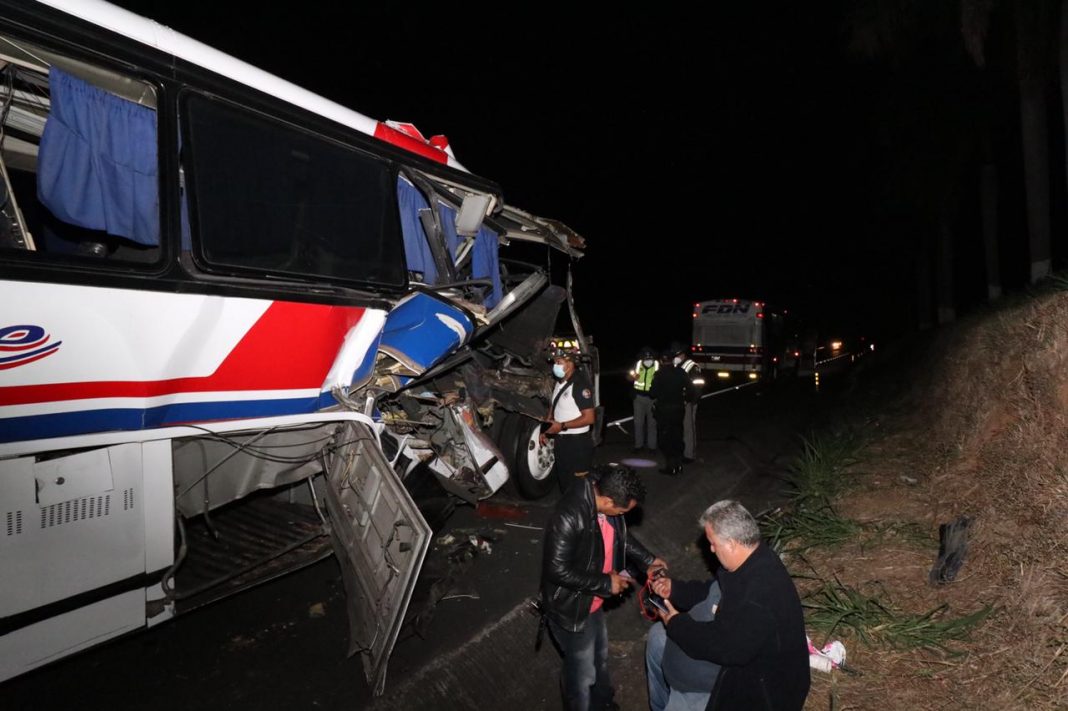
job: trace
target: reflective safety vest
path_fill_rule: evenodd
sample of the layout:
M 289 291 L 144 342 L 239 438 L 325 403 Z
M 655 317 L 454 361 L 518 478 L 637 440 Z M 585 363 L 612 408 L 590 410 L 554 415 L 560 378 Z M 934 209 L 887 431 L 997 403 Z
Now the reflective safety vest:
M 635 376 L 634 389 L 639 392 L 647 392 L 651 389 L 654 376 L 659 367 L 659 362 L 654 360 L 653 365 L 647 368 L 638 360 L 634 370 Z
M 691 378 L 691 382 L 696 386 L 703 386 L 705 383 L 701 368 L 692 360 L 687 358 L 680 366 L 687 374 Z

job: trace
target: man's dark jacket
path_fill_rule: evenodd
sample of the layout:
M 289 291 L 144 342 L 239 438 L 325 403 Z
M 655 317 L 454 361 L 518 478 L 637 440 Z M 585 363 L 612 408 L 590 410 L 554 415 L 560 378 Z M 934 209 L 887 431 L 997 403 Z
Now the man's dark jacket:
M 734 573 L 721 569 L 717 573 L 722 595 L 714 621 L 698 622 L 685 615 L 674 615 L 667 627 L 667 635 L 690 657 L 719 663 L 722 668 L 706 709 L 710 711 L 734 709 L 749 711 L 799 711 L 803 707 L 810 683 L 807 643 L 801 604 L 792 579 L 775 552 L 762 543 Z M 707 591 L 707 582 L 672 581 L 671 601 L 679 607 L 694 605 Z
M 580 630 L 586 622 L 594 596 L 611 597 L 611 577 L 602 571 L 604 566 L 604 544 L 598 523 L 592 479 L 588 476 L 569 490 L 558 503 L 547 529 L 544 543 L 541 592 L 543 608 L 550 619 L 562 628 L 572 632 Z M 636 540 L 628 540 L 624 516 L 608 516 L 609 521 L 615 530 L 612 570 L 621 571 L 628 559 L 640 565 L 643 572 L 655 558 Z
M 650 392 L 651 397 L 655 400 L 658 415 L 670 411 L 682 412 L 686 402 L 692 401 L 695 393 L 694 385 L 686 372 L 679 367 L 672 364 L 669 364 L 660 368 L 654 377 Z

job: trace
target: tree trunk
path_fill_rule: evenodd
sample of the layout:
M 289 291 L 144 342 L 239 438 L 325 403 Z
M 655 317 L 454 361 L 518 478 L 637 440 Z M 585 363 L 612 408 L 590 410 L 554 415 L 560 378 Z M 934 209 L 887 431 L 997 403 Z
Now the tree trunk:
M 1058 55 L 1059 74 L 1061 89 L 1061 112 L 1064 119 L 1065 129 L 1065 137 L 1068 138 L 1068 0 L 1062 0 L 1060 14 L 1058 45 Z M 1066 140 L 1065 147 L 1068 156 L 1068 140 Z M 1068 167 L 1068 161 L 1065 166 Z
M 1050 237 L 1050 189 L 1048 151 L 1048 133 L 1045 78 L 1040 49 L 1042 28 L 1035 18 L 1039 16 L 1035 8 L 1025 1 L 1016 4 L 1017 45 L 1021 122 L 1029 245 L 1030 281 L 1034 283 L 1049 275 L 1051 266 Z
M 936 254 L 936 285 L 937 307 L 937 321 L 939 325 L 949 323 L 955 320 L 954 278 L 953 267 L 953 231 L 950 215 L 943 214 L 939 225 L 938 244 Z
M 998 242 L 998 193 L 997 170 L 995 164 L 989 163 L 982 166 L 980 191 L 981 201 L 982 232 L 984 245 L 987 292 L 987 299 L 992 302 L 1000 298 L 1001 294 L 1000 268 Z
M 915 279 L 916 289 L 916 317 L 919 330 L 929 330 L 932 326 L 932 287 L 931 250 L 929 246 L 929 242 L 925 240 L 918 247 L 915 252 L 916 275 Z

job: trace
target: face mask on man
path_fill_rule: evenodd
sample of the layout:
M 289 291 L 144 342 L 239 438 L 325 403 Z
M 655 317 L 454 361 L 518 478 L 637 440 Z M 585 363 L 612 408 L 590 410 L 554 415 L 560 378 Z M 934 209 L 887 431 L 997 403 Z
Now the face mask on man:
M 566 376 L 565 367 L 561 364 L 553 364 L 552 371 L 554 376 L 558 379 L 562 379 Z
M 655 360 L 651 359 L 643 359 L 642 364 L 645 368 L 649 368 L 653 366 Z
M 683 358 L 681 357 L 675 357 L 672 362 L 673 362 L 673 365 L 678 366 L 682 364 L 683 362 Z

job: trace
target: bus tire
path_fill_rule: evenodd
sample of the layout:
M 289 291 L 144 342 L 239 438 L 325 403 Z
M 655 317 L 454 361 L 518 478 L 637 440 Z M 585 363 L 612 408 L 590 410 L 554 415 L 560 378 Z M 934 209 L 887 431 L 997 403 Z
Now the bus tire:
M 512 455 L 509 462 L 511 478 L 521 497 L 531 500 L 544 498 L 555 488 L 556 484 L 553 474 L 553 445 L 551 439 L 547 445 L 541 445 L 539 440 L 540 430 L 540 422 L 525 416 L 509 413 L 510 421 L 506 422 L 502 429 L 502 450 Z

